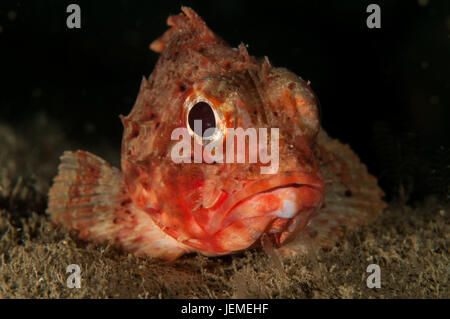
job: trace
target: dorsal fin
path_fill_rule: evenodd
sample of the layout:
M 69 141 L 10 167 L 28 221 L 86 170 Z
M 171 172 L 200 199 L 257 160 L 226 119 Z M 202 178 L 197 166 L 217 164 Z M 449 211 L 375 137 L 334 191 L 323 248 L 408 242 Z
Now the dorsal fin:
M 171 27 L 170 29 L 166 31 L 163 35 L 151 43 L 150 48 L 153 51 L 157 53 L 161 53 L 164 49 L 166 45 L 175 34 L 182 31 L 195 35 L 194 37 L 196 40 L 209 41 L 217 40 L 218 38 L 208 27 L 204 21 L 195 11 L 188 7 L 181 7 L 182 13 L 176 15 L 170 16 L 167 20 L 167 25 Z

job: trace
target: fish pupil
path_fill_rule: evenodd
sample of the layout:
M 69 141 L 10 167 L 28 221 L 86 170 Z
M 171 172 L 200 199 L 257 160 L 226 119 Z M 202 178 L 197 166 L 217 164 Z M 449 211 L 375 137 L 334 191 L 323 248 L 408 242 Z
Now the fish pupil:
M 214 112 L 209 104 L 205 102 L 198 102 L 191 108 L 189 112 L 188 119 L 189 125 L 194 132 L 198 135 L 198 132 L 195 132 L 194 127 L 195 120 L 202 120 L 202 131 L 201 133 L 202 137 L 209 137 L 212 133 L 205 135 L 205 131 L 209 128 L 216 128 L 216 123 L 215 116 Z

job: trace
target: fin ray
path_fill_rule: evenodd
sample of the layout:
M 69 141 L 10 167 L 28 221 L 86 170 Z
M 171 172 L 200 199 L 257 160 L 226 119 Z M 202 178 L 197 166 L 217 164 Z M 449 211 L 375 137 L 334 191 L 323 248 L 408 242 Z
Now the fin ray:
M 322 129 L 317 138 L 317 156 L 320 162 L 320 167 L 326 186 L 324 205 L 311 220 L 305 228 L 292 242 L 287 244 L 285 248 L 297 251 L 303 251 L 320 247 L 330 248 L 341 239 L 345 230 L 352 230 L 362 225 L 372 222 L 383 210 L 387 205 L 382 199 L 384 192 L 378 187 L 376 178 L 368 173 L 366 166 L 359 159 L 349 146 L 329 137 Z
M 61 156 L 61 163 L 58 169 L 58 174 L 54 179 L 54 183 L 49 193 L 49 203 L 47 211 L 54 223 L 78 232 L 79 237 L 85 240 L 97 242 L 111 242 L 128 251 L 140 254 L 144 254 L 164 259 L 174 259 L 182 254 L 191 251 L 187 247 L 165 233 L 156 225 L 148 214 L 134 206 L 127 192 L 120 170 L 112 166 L 102 159 L 90 153 L 82 151 L 66 152 Z

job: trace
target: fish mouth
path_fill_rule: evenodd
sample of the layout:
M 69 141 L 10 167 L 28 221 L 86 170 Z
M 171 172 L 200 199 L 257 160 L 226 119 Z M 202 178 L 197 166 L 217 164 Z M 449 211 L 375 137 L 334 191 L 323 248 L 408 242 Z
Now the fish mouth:
M 264 220 L 270 223 L 277 219 L 285 221 L 293 219 L 293 224 L 299 224 L 298 214 L 302 211 L 309 210 L 315 210 L 322 202 L 322 196 L 324 192 L 324 183 L 322 178 L 319 173 L 314 174 L 298 173 L 285 173 L 248 183 L 239 191 L 231 196 L 222 208 L 222 219 L 216 220 L 216 225 L 210 225 L 218 230 L 226 227 L 236 221 L 251 221 Z M 269 232 L 278 232 L 287 227 L 287 223 L 279 221 L 279 228 L 265 229 Z M 280 227 L 282 223 L 286 224 L 285 227 Z
M 194 247 L 203 253 L 210 256 L 221 255 L 239 251 L 258 243 L 258 239 L 266 233 L 271 239 L 274 245 L 278 247 L 287 242 L 306 225 L 322 202 L 324 191 L 324 183 L 320 173 L 289 173 L 279 174 L 246 183 L 241 189 L 231 194 L 223 192 L 225 199 L 216 210 L 212 210 L 206 223 L 201 226 L 207 235 L 203 238 L 191 239 L 183 243 Z

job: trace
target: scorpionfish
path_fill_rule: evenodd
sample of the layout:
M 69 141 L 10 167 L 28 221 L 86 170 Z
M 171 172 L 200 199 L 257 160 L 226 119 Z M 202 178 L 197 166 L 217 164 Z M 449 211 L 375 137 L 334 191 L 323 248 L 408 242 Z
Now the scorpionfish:
M 121 116 L 124 129 L 121 153 L 121 169 L 115 168 L 102 159 L 86 151 L 67 151 L 61 157 L 58 173 L 49 192 L 48 214 L 53 222 L 77 233 L 79 237 L 87 241 L 112 243 L 124 250 L 166 260 L 173 260 L 186 253 L 197 252 L 207 256 L 231 254 L 267 242 L 282 252 L 296 252 L 308 249 L 331 247 L 341 238 L 344 231 L 371 222 L 385 207 L 382 190 L 378 187 L 376 178 L 369 174 L 366 167 L 349 147 L 329 137 L 321 127 L 318 114 L 317 99 L 308 82 L 286 69 L 272 66 L 267 57 L 259 59 L 252 57 L 243 43 L 234 49 L 209 29 L 201 17 L 189 8 L 183 6 L 182 13 L 168 18 L 170 29 L 150 45 L 151 50 L 161 55 L 149 79 L 143 78 L 135 104 L 128 116 Z M 278 128 L 278 155 L 279 168 L 270 174 L 261 173 L 262 162 L 175 162 L 171 155 L 178 142 L 170 137 L 176 128 L 186 128 L 195 145 L 205 147 L 207 136 L 191 129 L 194 120 L 203 121 L 207 127 L 217 129 L 225 142 L 229 136 L 228 128 Z

